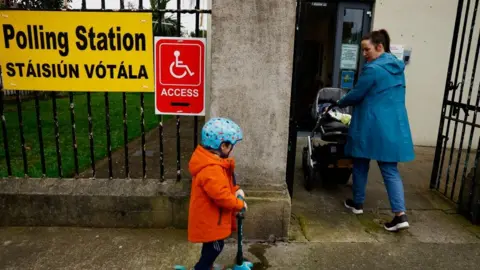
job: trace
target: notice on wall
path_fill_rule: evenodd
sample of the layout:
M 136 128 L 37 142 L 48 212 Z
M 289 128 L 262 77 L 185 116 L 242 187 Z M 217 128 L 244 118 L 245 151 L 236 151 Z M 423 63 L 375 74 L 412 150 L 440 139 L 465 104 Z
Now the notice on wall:
M 398 59 L 403 61 L 404 59 L 404 46 L 402 45 L 390 45 L 390 50 L 392 54 L 398 58 Z
M 8 11 L 2 10 L 0 18 L 0 64 L 3 70 L 3 81 L 5 89 L 16 90 L 62 91 L 94 91 L 150 92 L 154 91 L 153 47 L 152 20 L 151 13 L 131 12 L 72 12 L 58 11 Z
M 359 46 L 356 44 L 342 44 L 341 54 L 340 69 L 355 70 L 357 69 L 357 65 Z

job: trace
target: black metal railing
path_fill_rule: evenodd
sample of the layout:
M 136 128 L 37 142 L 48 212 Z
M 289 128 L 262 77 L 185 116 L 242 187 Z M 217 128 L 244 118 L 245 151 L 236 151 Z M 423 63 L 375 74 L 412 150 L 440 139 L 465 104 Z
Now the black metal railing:
M 139 93 L 139 100 L 129 100 L 137 94 L 121 93 L 121 110 L 112 114 L 112 103 L 117 101 L 116 93 L 105 92 L 103 98 L 105 130 L 100 132 L 94 127 L 102 122 L 103 112 L 92 107 L 94 98 L 98 101 L 98 93 L 68 93 L 69 112 L 59 105 L 62 95 L 57 92 L 35 92 L 30 96 L 24 96 L 21 91 L 16 91 L 15 100 L 6 98 L 5 92 L 9 89 L 0 89 L 0 111 L 3 147 L 0 152 L 0 162 L 6 166 L 0 167 L 0 177 L 44 177 L 71 178 L 83 177 L 98 178 L 98 165 L 105 157 L 108 164 L 108 178 L 130 178 L 133 174 L 138 175 L 137 170 L 141 170 L 141 177 L 146 179 L 148 165 L 156 169 L 158 165 L 160 182 L 172 177 L 182 180 L 182 158 L 186 149 L 182 148 L 180 128 L 184 120 L 178 116 L 174 119 L 162 116 L 155 117 L 155 122 L 150 114 L 155 111 L 146 112 L 146 97 L 149 97 L 148 102 L 154 102 L 151 98 L 152 93 Z M 181 0 L 175 0 L 177 9 L 144 9 L 143 0 L 138 0 L 137 12 L 151 12 L 161 25 L 165 14 L 176 15 L 176 36 L 182 36 L 182 15 L 195 16 L 195 37 L 200 37 L 200 16 L 204 14 L 209 15 L 211 11 L 200 6 L 200 0 L 195 0 L 193 9 L 182 9 Z M 168 158 L 176 158 L 175 167 L 171 168 L 165 164 L 166 157 L 165 146 L 169 146 L 171 142 L 166 142 L 165 132 L 169 130 L 165 123 L 171 123 L 176 127 L 175 155 L 171 152 Z M 147 164 L 147 144 L 152 142 L 147 137 L 149 131 L 158 128 L 158 141 L 159 145 L 158 162 Z M 131 164 L 132 149 L 129 150 L 129 145 L 136 136 L 140 137 L 141 166 L 135 166 Z M 120 11 L 107 9 L 105 0 L 101 0 L 101 10 L 88 9 L 86 1 L 82 1 L 81 11 L 127 12 L 124 1 L 120 0 Z M 128 129 L 136 126 L 131 123 L 130 105 L 139 111 L 139 135 Z M 35 118 L 33 122 L 22 113 L 30 106 L 28 98 L 34 99 Z M 20 155 L 12 156 L 15 144 L 8 142 L 16 139 L 20 138 L 22 169 L 18 159 Z M 198 144 L 198 127 L 199 117 L 193 117 L 193 148 Z M 62 120 L 64 114 L 69 114 L 71 134 L 61 133 L 61 127 L 66 123 Z M 11 125 L 13 105 L 16 105 L 18 131 Z M 122 120 L 118 137 L 117 130 L 113 128 L 117 118 Z M 122 161 L 114 160 L 114 152 L 123 151 Z M 25 134 L 31 134 L 32 128 L 38 138 L 26 140 Z M 51 114 L 47 115 L 44 109 L 51 99 Z M 71 147 L 63 147 L 67 136 L 71 138 Z M 163 6 L 170 1 L 156 0 L 157 6 Z M 67 157 L 61 152 L 66 149 L 72 152 L 72 157 Z M 16 9 L 35 9 L 27 5 L 14 8 Z M 60 12 L 79 11 L 62 7 Z M 105 136 L 106 143 L 100 142 L 97 136 Z M 166 176 L 166 171 L 175 171 L 175 175 Z M 78 112 L 83 110 L 87 108 L 86 117 Z M 33 149 L 38 150 L 38 155 L 30 153 Z M 79 122 L 85 124 L 85 129 L 79 127 Z M 45 10 L 59 10 L 58 7 Z M 189 155 L 193 149 L 188 147 Z M 82 100 L 86 94 L 86 102 Z M 33 123 L 33 128 L 27 126 Z M 123 170 L 117 170 L 120 165 Z
M 480 86 L 476 80 L 477 69 L 480 53 L 480 34 L 476 35 L 480 27 L 476 22 L 480 0 L 459 0 L 458 5 L 447 75 L 435 154 L 430 184 L 430 188 L 437 190 L 454 202 L 462 205 L 464 198 L 464 192 L 469 192 L 474 187 L 466 186 L 466 178 L 471 176 L 477 166 L 480 155 L 479 147 L 480 141 L 478 131 L 480 126 L 477 122 L 477 116 L 480 111 Z M 478 140 L 478 145 L 472 144 Z M 473 59 L 471 53 L 475 53 Z M 470 195 L 468 200 L 473 199 Z

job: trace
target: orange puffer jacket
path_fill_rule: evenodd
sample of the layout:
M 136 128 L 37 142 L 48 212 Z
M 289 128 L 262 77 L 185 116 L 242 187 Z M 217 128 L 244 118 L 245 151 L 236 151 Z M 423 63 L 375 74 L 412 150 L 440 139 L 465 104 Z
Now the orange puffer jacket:
M 239 188 L 234 182 L 233 176 L 235 164 L 233 159 L 223 159 L 207 150 L 199 145 L 194 152 L 189 163 L 189 170 L 193 178 L 192 183 L 189 209 L 188 230 L 188 241 L 196 243 L 205 243 L 225 239 L 229 236 L 236 230 L 235 215 L 239 211 L 244 207 L 243 201 L 235 197 L 235 193 Z

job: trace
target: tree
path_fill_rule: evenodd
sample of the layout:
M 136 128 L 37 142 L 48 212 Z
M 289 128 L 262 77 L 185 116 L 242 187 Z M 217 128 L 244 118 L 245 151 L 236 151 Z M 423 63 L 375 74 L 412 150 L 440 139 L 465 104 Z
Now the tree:
M 207 30 L 204 30 L 200 29 L 199 32 L 199 36 L 197 37 L 207 37 Z M 190 31 L 190 37 L 196 37 L 195 32 L 196 31 L 192 31 L 191 33 Z
M 179 30 L 181 31 L 183 27 L 180 24 L 180 30 L 178 28 L 177 19 L 171 15 L 167 17 L 164 12 L 158 12 L 158 10 L 162 10 L 166 9 L 167 5 L 171 0 L 150 0 L 151 8 L 154 12 L 152 16 L 153 24 L 153 32 L 155 36 L 177 36 Z
M 132 10 L 136 10 L 137 8 L 133 2 L 131 1 L 127 1 L 127 9 Z
M 61 9 L 65 7 L 65 1 L 63 0 L 12 0 L 14 1 L 10 1 L 12 6 L 16 4 L 21 8 L 38 9 Z M 72 0 L 68 0 L 66 2 L 71 4 Z

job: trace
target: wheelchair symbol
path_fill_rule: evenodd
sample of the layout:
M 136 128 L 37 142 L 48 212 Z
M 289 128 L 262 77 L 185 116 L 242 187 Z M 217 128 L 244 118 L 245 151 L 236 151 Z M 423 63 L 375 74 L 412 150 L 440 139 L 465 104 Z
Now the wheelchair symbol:
M 186 65 L 182 63 L 184 62 L 179 60 L 180 52 L 178 51 L 174 51 L 175 61 L 171 63 L 170 68 L 170 74 L 174 77 L 178 79 L 182 79 L 183 78 L 188 74 L 189 76 L 193 76 L 194 74 L 195 73 L 191 71 L 187 65 Z M 183 73 L 179 75 L 174 72 L 174 67 L 178 69 L 184 69 Z

